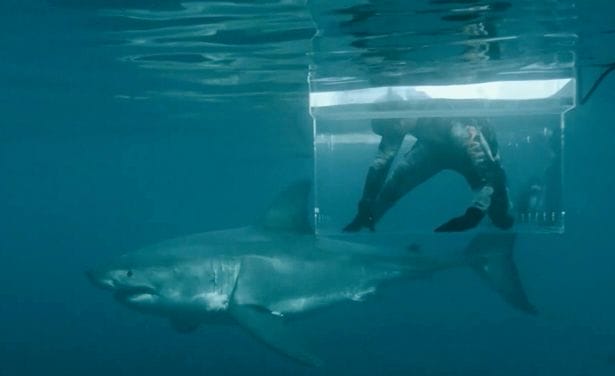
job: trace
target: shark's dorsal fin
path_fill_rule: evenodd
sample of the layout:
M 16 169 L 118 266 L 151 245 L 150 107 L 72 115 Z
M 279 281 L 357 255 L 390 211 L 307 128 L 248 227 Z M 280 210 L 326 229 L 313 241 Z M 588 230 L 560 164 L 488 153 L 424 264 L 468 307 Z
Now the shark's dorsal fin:
M 266 230 L 299 233 L 313 233 L 313 228 L 309 220 L 310 216 L 308 201 L 311 188 L 311 183 L 306 180 L 295 183 L 291 185 L 276 197 L 261 220 L 260 227 Z
M 519 273 L 514 261 L 513 254 L 516 234 L 512 233 L 503 233 L 501 234 L 479 234 L 471 241 L 466 250 L 466 258 L 470 265 L 484 281 L 485 281 L 507 302 L 516 308 L 522 311 L 533 315 L 537 314 L 536 308 L 531 304 L 523 287 Z

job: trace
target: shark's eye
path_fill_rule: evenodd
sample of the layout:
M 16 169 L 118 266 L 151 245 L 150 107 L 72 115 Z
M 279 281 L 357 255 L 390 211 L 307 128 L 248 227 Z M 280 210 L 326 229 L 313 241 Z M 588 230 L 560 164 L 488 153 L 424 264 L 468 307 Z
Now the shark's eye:
M 132 277 L 133 275 L 133 274 L 132 270 L 128 270 L 126 273 L 127 278 L 128 277 Z

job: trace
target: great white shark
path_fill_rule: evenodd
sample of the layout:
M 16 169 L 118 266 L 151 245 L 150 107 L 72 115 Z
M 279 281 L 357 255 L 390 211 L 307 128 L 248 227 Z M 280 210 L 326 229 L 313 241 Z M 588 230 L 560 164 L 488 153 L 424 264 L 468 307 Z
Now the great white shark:
M 436 259 L 418 252 L 405 252 L 394 256 L 378 247 L 315 235 L 308 219 L 309 183 L 301 182 L 290 187 L 278 196 L 257 225 L 229 230 L 202 233 L 162 242 L 124 255 L 104 266 L 88 271 L 87 275 L 94 285 L 112 291 L 117 301 L 140 312 L 168 318 L 176 330 L 189 333 L 204 324 L 225 323 L 238 324 L 271 348 L 293 359 L 314 366 L 321 362 L 293 332 L 288 318 L 345 301 L 361 301 L 387 281 L 428 277 L 440 271 L 458 267 L 470 267 L 512 307 L 530 314 L 537 313 L 523 289 L 513 258 L 514 233 L 476 235 L 462 254 L 444 259 Z

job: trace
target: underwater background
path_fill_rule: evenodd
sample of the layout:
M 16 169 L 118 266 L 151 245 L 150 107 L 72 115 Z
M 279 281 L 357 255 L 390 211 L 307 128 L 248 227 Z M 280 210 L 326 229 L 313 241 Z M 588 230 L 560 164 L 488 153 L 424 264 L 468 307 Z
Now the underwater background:
M 527 292 L 540 313 L 532 318 L 510 308 L 472 274 L 462 269 L 444 273 L 427 280 L 396 284 L 361 304 L 345 304 L 311 315 L 303 325 L 311 327 L 326 364 L 320 368 L 307 368 L 281 357 L 236 327 L 204 327 L 189 336 L 175 333 L 164 320 L 143 316 L 122 307 L 88 284 L 83 271 L 102 261 L 158 241 L 195 232 L 250 225 L 287 184 L 312 175 L 312 121 L 308 109 L 307 65 L 301 64 L 312 33 L 310 20 L 292 33 L 270 33 L 274 41 L 297 41 L 282 57 L 284 67 L 266 66 L 279 58 L 259 56 L 264 82 L 232 80 L 230 85 L 202 84 L 204 75 L 191 64 L 202 62 L 192 53 L 170 52 L 138 55 L 121 38 L 147 39 L 138 32 L 158 27 L 112 13 L 135 8 L 151 8 L 151 12 L 176 9 L 180 2 L 135 0 L 89 1 L 0 1 L 1 46 L 0 73 L 0 239 L 0 375 L 178 375 L 311 374 L 488 375 L 612 375 L 615 371 L 615 222 L 613 218 L 615 190 L 613 105 L 614 77 L 607 78 L 590 100 L 567 115 L 564 175 L 567 216 L 565 234 L 524 234 L 518 239 L 515 257 Z M 607 50 L 612 32 L 591 37 L 591 46 Z M 155 22 L 170 22 L 170 28 L 213 20 L 172 21 L 162 16 Z M 173 65 L 148 69 L 134 62 L 138 60 Z M 225 62 L 205 68 L 211 79 Z M 596 1 L 604 15 L 610 3 Z M 575 2 L 545 1 L 547 7 Z M 225 38 L 243 40 L 244 35 L 229 33 Z M 265 87 L 271 91 L 257 97 L 245 93 L 262 92 Z M 101 17 L 102 5 L 115 9 Z M 189 40 L 169 42 L 189 47 Z M 284 77 L 276 82 L 276 68 Z M 434 191 L 434 198 L 447 193 Z M 172 74 L 179 65 L 181 75 Z

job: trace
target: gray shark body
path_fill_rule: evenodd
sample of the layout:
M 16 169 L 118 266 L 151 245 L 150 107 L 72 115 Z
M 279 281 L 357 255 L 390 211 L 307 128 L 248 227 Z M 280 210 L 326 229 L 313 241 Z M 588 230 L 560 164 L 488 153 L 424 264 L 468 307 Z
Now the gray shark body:
M 345 301 L 360 301 L 377 290 L 383 282 L 399 279 L 424 277 L 452 267 L 470 266 L 507 301 L 515 307 L 529 313 L 536 312 L 524 293 L 512 256 L 514 234 L 480 235 L 471 242 L 464 253 L 450 259 L 439 260 L 412 253 L 390 256 L 381 249 L 367 245 L 314 236 L 307 221 L 309 185 L 302 183 L 293 186 L 279 196 L 258 226 L 199 234 L 168 241 L 127 254 L 108 265 L 87 273 L 95 285 L 113 291 L 118 301 L 140 312 L 168 318 L 177 331 L 190 332 L 205 323 L 236 323 L 277 351 L 303 363 L 318 364 L 318 360 L 290 330 L 287 318 Z

